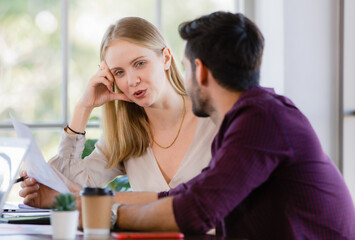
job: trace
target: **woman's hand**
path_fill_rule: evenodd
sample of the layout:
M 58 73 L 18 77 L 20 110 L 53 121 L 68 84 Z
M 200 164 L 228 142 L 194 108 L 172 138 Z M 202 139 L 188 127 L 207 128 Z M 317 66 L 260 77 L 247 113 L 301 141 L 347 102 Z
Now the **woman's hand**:
M 21 184 L 21 188 L 19 195 L 24 198 L 24 204 L 35 207 L 42 208 L 49 208 L 53 205 L 52 200 L 57 195 L 60 193 L 49 187 L 38 182 L 33 178 L 26 178 Z M 71 192 L 78 195 L 82 187 L 79 185 L 74 183 L 67 178 L 61 173 L 57 169 L 53 168 L 53 169 L 58 175 Z M 22 177 L 27 177 L 27 171 L 22 171 L 20 175 Z
M 28 178 L 21 182 L 21 188 L 22 188 L 19 193 L 20 196 L 24 198 L 24 199 L 23 203 L 30 206 L 40 208 L 50 208 L 52 205 L 52 200 L 55 196 L 59 194 L 60 193 L 50 188 L 49 187 L 37 182 L 34 178 Z M 20 175 L 22 177 L 27 177 L 27 173 L 26 171 L 22 171 Z
M 102 105 L 108 102 L 115 100 L 122 100 L 132 102 L 125 94 L 121 93 L 117 93 L 113 92 L 114 78 L 110 70 L 105 61 L 103 61 L 100 66 L 100 68 L 94 76 L 90 80 L 80 101 L 80 105 L 86 108 L 91 109 Z

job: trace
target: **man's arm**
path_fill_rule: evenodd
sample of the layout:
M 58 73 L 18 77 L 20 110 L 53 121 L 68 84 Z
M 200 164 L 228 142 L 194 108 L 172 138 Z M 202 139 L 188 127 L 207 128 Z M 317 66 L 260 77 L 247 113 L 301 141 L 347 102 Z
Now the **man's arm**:
M 138 204 L 122 205 L 118 210 L 118 214 L 117 225 L 122 229 L 128 229 L 144 231 L 179 231 L 179 228 L 175 220 L 173 209 L 173 197 L 167 197 L 160 200 L 152 202 L 149 204 L 144 205 Z
M 135 204 L 145 204 L 150 203 L 157 200 L 158 198 L 158 194 L 153 192 L 116 192 L 116 194 L 114 197 L 114 202 L 120 203 Z

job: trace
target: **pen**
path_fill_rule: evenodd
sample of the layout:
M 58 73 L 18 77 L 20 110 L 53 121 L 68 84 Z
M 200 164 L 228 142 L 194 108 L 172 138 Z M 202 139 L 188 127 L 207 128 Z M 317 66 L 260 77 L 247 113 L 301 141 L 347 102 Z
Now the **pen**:
M 16 183 L 23 181 L 29 177 L 27 176 L 25 177 L 21 177 L 15 180 L 15 184 Z

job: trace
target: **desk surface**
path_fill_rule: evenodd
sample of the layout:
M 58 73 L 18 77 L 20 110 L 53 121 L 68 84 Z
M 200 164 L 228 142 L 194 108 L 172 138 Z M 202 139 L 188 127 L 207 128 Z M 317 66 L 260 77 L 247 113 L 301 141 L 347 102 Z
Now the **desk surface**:
M 0 223 L 0 240 L 24 240 L 47 239 L 52 239 L 52 230 L 50 225 L 34 225 L 20 224 L 16 224 Z M 219 236 L 211 235 L 185 235 L 184 239 L 189 240 L 213 240 L 228 239 Z M 75 239 L 78 240 L 84 239 L 87 240 L 95 240 L 95 238 L 84 236 L 81 231 L 78 231 Z M 117 239 L 111 236 L 106 237 L 108 238 L 101 238 L 101 240 L 110 240 Z M 159 238 L 162 240 L 164 238 Z
M 47 239 L 52 239 L 52 236 L 50 235 L 8 235 L 6 236 L 0 236 L 0 239 L 3 240 L 28 240 Z M 219 237 L 210 235 L 198 235 L 194 236 L 185 236 L 184 240 L 218 240 L 227 239 L 225 238 Z M 75 240 L 88 239 L 83 236 L 77 236 Z M 112 237 L 111 238 L 107 238 L 106 240 L 117 239 Z M 103 239 L 100 240 L 105 240 L 105 238 Z M 159 240 L 163 240 L 165 239 L 161 239 Z
M 2 223 L 0 226 L 0 240 L 24 240 L 47 239 L 52 239 L 52 229 L 50 225 L 38 225 L 16 224 L 12 224 Z M 224 239 L 218 236 L 212 235 L 193 235 L 187 236 L 186 234 L 184 239 L 191 240 L 213 240 Z M 84 236 L 81 231 L 77 231 L 77 235 L 75 239 L 79 240 L 83 239 L 88 240 L 93 240 L 98 239 L 92 237 Z M 101 238 L 101 240 L 106 240 L 117 239 L 111 236 L 107 236 L 107 238 Z M 162 239 L 164 238 L 159 238 Z

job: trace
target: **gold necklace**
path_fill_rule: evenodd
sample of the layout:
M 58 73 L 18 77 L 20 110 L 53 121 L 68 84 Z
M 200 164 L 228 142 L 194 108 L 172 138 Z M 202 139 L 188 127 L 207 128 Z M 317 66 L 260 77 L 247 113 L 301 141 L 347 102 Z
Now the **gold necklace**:
M 174 144 L 178 137 L 181 130 L 185 115 L 186 110 L 185 101 L 184 97 L 182 95 L 183 103 L 183 112 L 181 122 L 176 136 L 171 144 L 167 146 L 166 147 L 162 146 L 155 141 L 153 135 L 152 138 L 153 142 L 159 147 L 164 149 L 168 149 L 169 148 Z

